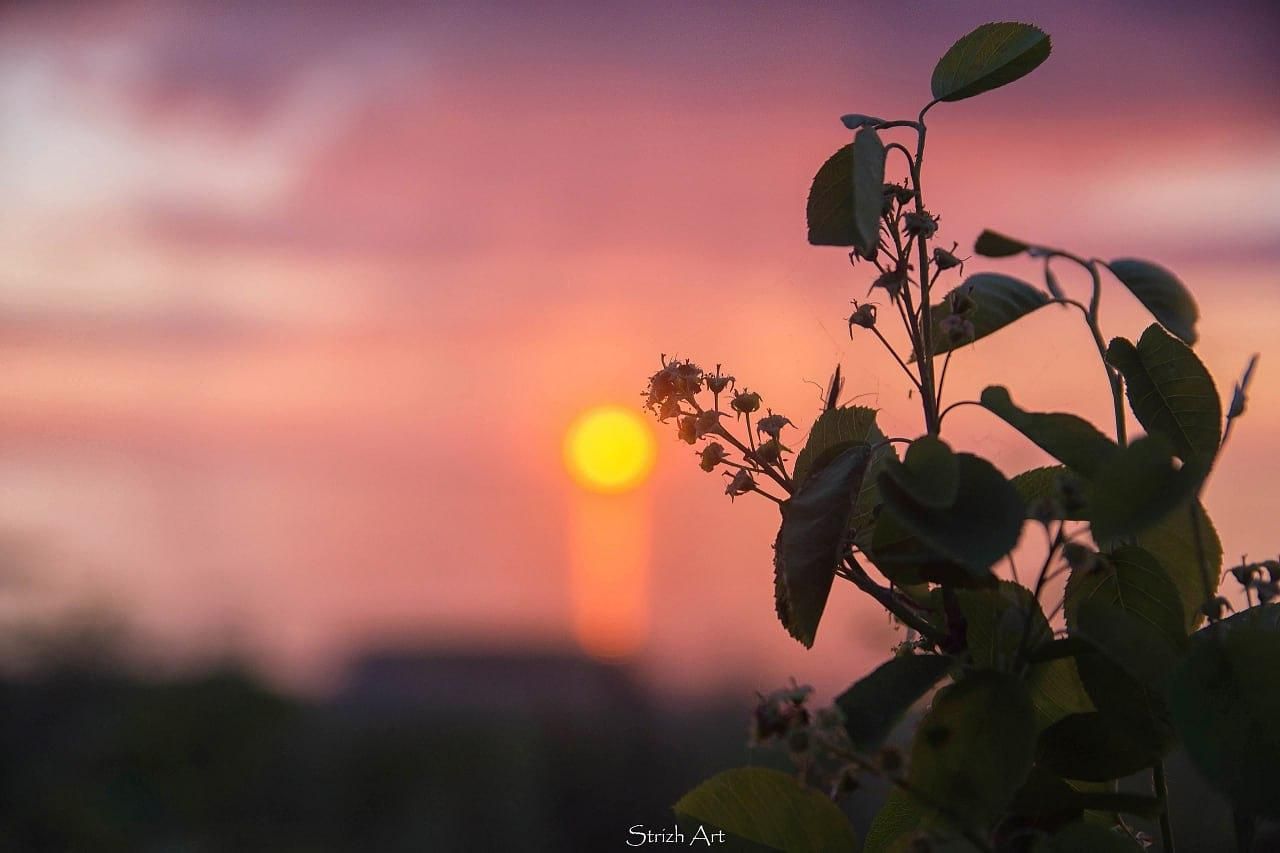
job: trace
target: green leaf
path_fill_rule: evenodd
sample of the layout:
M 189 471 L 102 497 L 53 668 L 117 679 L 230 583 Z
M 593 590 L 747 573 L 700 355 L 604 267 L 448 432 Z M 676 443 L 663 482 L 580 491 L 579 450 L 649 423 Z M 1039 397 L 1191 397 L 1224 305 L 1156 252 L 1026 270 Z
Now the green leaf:
M 1178 590 L 1155 557 L 1139 546 L 1123 546 L 1103 555 L 1093 569 L 1073 571 L 1066 586 L 1064 607 L 1068 626 L 1075 635 L 1083 636 L 1148 687 L 1161 689 L 1176 660 L 1185 638 L 1185 619 Z
M 841 121 L 845 127 L 851 130 L 856 130 L 865 126 L 872 126 L 884 123 L 884 119 L 863 114 L 854 113 L 841 116 Z
M 1221 404 L 1214 384 L 1207 370 L 1189 347 L 1153 324 L 1144 331 L 1137 346 L 1122 338 L 1112 340 L 1107 351 L 1107 361 L 1123 373 L 1131 409 L 1149 434 L 1160 434 L 1167 438 L 1184 461 L 1198 461 L 1207 466 L 1217 453 L 1221 438 Z
M 793 853 L 857 851 L 857 841 L 846 817 L 828 798 L 817 791 L 801 786 L 793 776 L 775 770 L 752 767 L 725 771 L 702 783 L 679 800 L 673 808 L 677 814 L 714 826 L 742 839 Z
M 1130 838 L 1102 825 L 1084 822 L 1073 822 L 1059 829 L 1051 838 L 1038 840 L 1033 848 L 1033 853 L 1141 853 L 1142 848 Z
M 1014 476 L 1010 481 L 1028 507 L 1029 518 L 1036 502 L 1042 499 L 1050 499 L 1058 501 L 1065 520 L 1087 520 L 1088 495 L 1091 489 L 1090 484 L 1064 466 L 1056 465 L 1031 469 Z M 1069 487 L 1075 494 L 1079 502 L 1079 506 L 1067 506 L 1061 500 L 1064 486 Z
M 1049 454 L 1085 477 L 1091 477 L 1101 468 L 1105 467 L 1119 452 L 1119 447 L 1087 421 L 1068 413 L 1031 413 L 1021 409 L 1014 404 L 1006 388 L 1002 386 L 988 386 L 981 394 L 980 401 L 983 406 L 1008 423 Z
M 883 191 L 885 170 L 886 150 L 876 130 L 872 127 L 862 127 L 855 135 L 852 152 L 853 159 L 852 200 L 854 245 L 863 257 L 874 257 L 879 241 L 879 230 L 883 204 Z
M 990 578 L 990 566 L 1000 559 L 1016 545 L 1025 515 L 1025 508 L 1016 491 L 998 470 L 987 461 L 967 453 L 953 454 L 957 477 L 954 499 L 948 506 L 937 507 L 937 492 L 933 490 L 921 495 L 912 490 L 911 483 L 895 477 L 892 466 L 877 477 L 883 503 L 881 517 L 889 515 L 922 544 L 966 568 L 973 579 Z M 939 463 L 935 447 L 929 454 L 935 465 Z M 946 444 L 930 439 L 945 449 Z
M 890 461 L 886 467 L 886 474 L 923 506 L 936 509 L 943 509 L 953 505 L 956 501 L 959 478 L 959 464 L 956 456 L 945 443 L 933 436 L 922 436 L 911 443 L 902 462 Z
M 889 853 L 898 849 L 895 842 L 915 832 L 925 821 L 929 813 L 918 801 L 900 788 L 895 786 L 891 790 L 869 826 L 864 840 L 863 853 Z
M 913 534 L 890 512 L 881 511 L 875 519 L 872 531 L 870 546 L 864 548 L 866 554 L 881 573 L 899 587 L 908 587 L 928 581 L 953 585 L 971 585 L 992 582 L 991 575 L 975 577 L 967 567 L 926 544 Z
M 1093 645 L 1096 651 L 1077 655 L 1077 665 L 1083 683 L 1097 709 L 1107 715 L 1110 729 L 1122 735 L 1135 735 L 1149 748 L 1162 750 L 1169 745 L 1172 733 L 1163 692 L 1185 642 L 1184 621 L 1179 593 L 1156 559 L 1138 546 L 1124 546 L 1104 555 L 1093 570 L 1073 570 L 1065 592 L 1064 608 L 1068 627 L 1074 637 L 1082 637 Z
M 1186 504 L 1197 491 L 1207 472 L 1201 465 L 1186 464 L 1179 469 L 1173 455 L 1173 448 L 1160 434 L 1141 438 L 1121 449 L 1096 472 L 1091 493 L 1091 518 L 1093 535 L 1096 541 L 1104 545 L 1126 536 L 1137 534 L 1166 518 L 1171 512 Z
M 1177 662 L 1179 649 L 1141 620 L 1133 613 L 1113 604 L 1095 598 L 1081 604 L 1077 618 L 1078 624 L 1077 635 L 1086 639 L 1141 684 L 1151 690 L 1161 690 Z
M 821 467 L 841 452 L 857 444 L 876 444 L 884 440 L 885 436 L 876 423 L 877 409 L 858 406 L 847 406 L 827 410 L 822 413 L 812 426 L 806 444 L 797 454 L 793 474 L 793 481 L 797 486 L 802 485 L 811 470 Z M 888 445 L 880 451 L 881 455 L 891 455 Z
M 1032 626 L 1027 641 L 1027 658 L 1035 662 L 1026 675 L 1038 731 L 1069 714 L 1095 710 L 1085 690 L 1072 657 L 1037 660 L 1037 651 L 1054 644 L 1053 633 L 1031 591 L 1011 581 L 1001 581 L 995 589 L 957 590 L 957 601 L 966 622 L 967 644 L 975 665 L 1009 671 L 1015 665 L 1023 631 L 1029 618 Z
M 1042 731 L 1037 744 L 1036 762 L 1062 777 L 1090 781 L 1107 781 L 1123 777 L 1149 767 L 1163 755 L 1164 743 L 1139 730 L 1118 726 L 1112 718 L 1099 711 L 1068 715 Z
M 936 693 L 932 707 L 919 724 L 912 748 L 909 781 L 927 802 L 939 805 L 949 817 L 971 820 L 975 826 L 984 826 L 999 815 L 1025 781 L 1032 766 L 1036 740 L 1034 714 L 1025 684 L 1015 677 L 980 669 L 963 680 Z
M 868 466 L 869 450 L 865 444 L 846 449 L 823 468 L 814 472 L 782 507 L 782 521 L 775 544 L 775 600 L 778 616 L 790 634 L 807 647 L 812 646 L 837 568 L 845 548 L 846 534 L 855 499 Z
M 1200 609 L 1207 599 L 1216 593 L 1223 566 L 1223 549 L 1218 534 L 1202 505 L 1197 502 L 1192 509 L 1174 511 L 1159 522 L 1138 534 L 1136 544 L 1150 552 L 1158 561 L 1178 590 L 1185 620 L 1185 630 L 1190 631 L 1205 619 Z M 1199 526 L 1199 548 L 1192 522 L 1193 514 Z M 1210 582 L 1210 593 L 1206 596 L 1204 578 L 1206 572 Z M 1200 552 L 1202 550 L 1207 569 L 1202 570 Z
M 892 729 L 911 706 L 933 687 L 953 663 L 947 656 L 907 654 L 894 657 L 857 682 L 836 698 L 835 703 L 844 714 L 845 726 L 851 741 L 859 751 L 869 752 L 879 748 Z
M 896 452 L 890 444 L 880 444 L 886 438 L 876 424 L 877 410 L 866 407 L 852 406 L 826 410 L 814 423 L 806 443 L 796 458 L 793 480 L 797 487 L 802 485 L 811 471 L 822 467 L 840 453 L 857 444 L 881 445 L 872 452 L 871 461 L 862 482 L 849 523 L 855 544 L 864 549 L 870 548 L 874 527 L 875 512 L 881 501 L 875 477 L 891 460 L 896 462 Z
M 909 853 L 922 848 L 916 845 L 927 840 L 930 853 L 979 853 L 980 849 L 963 837 L 959 831 L 938 824 L 935 812 L 922 804 L 901 788 L 894 786 L 869 825 L 862 853 Z
M 843 146 L 827 159 L 819 169 L 812 182 L 807 202 L 806 213 L 808 242 L 813 245 L 852 247 L 855 242 L 853 219 L 853 197 L 851 188 L 853 179 L 853 147 L 851 143 Z
M 975 241 L 974 250 L 976 254 L 988 257 L 1006 257 L 1018 255 L 1030 248 L 1029 244 L 991 230 L 984 230 Z
M 975 666 L 1013 672 L 1024 631 L 1029 631 L 1026 649 L 1031 650 L 1052 639 L 1052 631 L 1031 591 L 1013 581 L 1001 581 L 993 588 L 957 590 L 957 600 L 966 623 L 967 645 Z
M 1048 58 L 1051 48 L 1050 37 L 1036 27 L 1021 23 L 1002 22 L 983 24 L 956 42 L 938 62 L 933 72 L 931 86 L 933 97 L 940 101 L 958 101 L 1003 86 L 1028 74 Z
M 1082 682 L 1075 657 L 1069 656 L 1034 662 L 1029 671 L 1027 678 L 1036 715 L 1037 730 L 1041 731 L 1066 716 L 1096 710 Z
M 1106 265 L 1112 272 L 1139 300 L 1163 326 L 1187 344 L 1193 344 L 1197 341 L 1196 323 L 1198 319 L 1198 308 L 1189 291 L 1176 276 L 1166 269 L 1151 262 L 1134 259 L 1116 259 Z
M 1280 787 L 1275 780 L 1280 761 L 1280 679 L 1275 675 L 1280 657 L 1280 604 L 1253 607 L 1195 633 L 1191 639 L 1189 652 L 1174 675 L 1169 693 L 1172 717 L 1192 762 L 1211 785 L 1226 795 L 1240 813 L 1280 818 Z
M 872 257 L 878 244 L 883 195 L 885 148 L 873 127 L 864 126 L 856 133 L 854 143 L 842 147 L 823 164 L 812 182 L 806 210 L 809 242 L 814 245 L 855 246 L 864 257 Z
M 931 308 L 933 354 L 940 354 L 986 337 L 1049 303 L 1049 297 L 1044 292 L 1018 279 L 998 273 L 978 273 L 970 276 L 945 296 L 942 301 Z M 968 294 L 975 304 L 971 312 L 965 316 L 974 326 L 973 337 L 954 346 L 941 327 L 942 321 L 951 314 L 952 295 L 958 292 Z
M 1173 744 L 1175 736 L 1167 705 L 1162 692 L 1145 685 L 1109 656 L 1096 648 L 1075 657 L 1081 681 L 1097 711 L 1105 717 L 1108 728 L 1117 737 L 1129 738 L 1140 744 L 1150 755 L 1163 755 Z

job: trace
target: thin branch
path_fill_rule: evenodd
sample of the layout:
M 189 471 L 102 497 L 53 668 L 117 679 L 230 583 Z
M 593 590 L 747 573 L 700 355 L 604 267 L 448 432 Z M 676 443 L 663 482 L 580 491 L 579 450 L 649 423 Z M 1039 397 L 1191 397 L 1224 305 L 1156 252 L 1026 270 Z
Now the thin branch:
M 986 409 L 981 402 L 970 400 L 961 400 L 953 403 L 944 408 L 939 415 L 939 424 L 945 418 L 946 414 L 956 408 L 968 405 L 975 406 Z
M 870 329 L 889 352 L 915 386 L 919 390 L 923 393 L 923 388 L 917 378 L 899 355 L 896 350 L 875 326 L 870 326 Z
M 938 383 L 937 390 L 937 405 L 941 405 L 944 384 L 951 359 L 954 349 L 950 349 L 946 353 L 943 366 Z M 939 418 L 939 426 L 941 423 L 941 418 Z
M 891 589 L 880 586 L 871 579 L 852 554 L 845 554 L 844 561 L 849 571 L 840 574 L 873 598 L 903 623 L 912 628 L 935 645 L 940 645 L 944 638 L 934 625 L 908 609 L 895 595 Z
M 1043 591 L 1048 573 L 1058 549 L 1063 544 L 1063 530 L 1066 522 L 1059 521 L 1057 533 L 1046 556 L 1045 560 L 1039 572 L 1033 594 L 1037 609 L 1040 608 L 1040 597 Z M 1030 637 L 1031 627 L 1033 621 L 1032 614 L 1028 612 L 1016 656 L 1017 668 L 1021 667 Z

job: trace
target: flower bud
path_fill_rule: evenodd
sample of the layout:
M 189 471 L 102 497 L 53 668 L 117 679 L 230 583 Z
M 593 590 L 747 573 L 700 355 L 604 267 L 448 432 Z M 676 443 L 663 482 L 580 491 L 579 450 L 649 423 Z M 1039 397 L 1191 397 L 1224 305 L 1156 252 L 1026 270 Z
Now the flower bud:
M 907 283 L 907 272 L 905 268 L 900 267 L 883 273 L 873 282 L 871 289 L 882 288 L 888 293 L 891 299 L 897 299 L 902 289 Z
M 719 429 L 719 418 L 723 416 L 721 412 L 707 410 L 700 413 L 696 416 L 695 423 L 695 437 L 700 439 L 710 434 L 718 433 Z
M 744 389 L 733 397 L 730 404 L 733 409 L 740 414 L 750 414 L 755 412 L 760 408 L 762 401 L 761 396 L 757 393 L 748 391 Z
M 678 424 L 678 438 L 690 444 L 694 444 L 697 438 L 696 427 L 696 418 L 691 415 L 685 415 L 680 417 Z
M 850 335 L 852 338 L 852 327 L 857 326 L 869 329 L 874 327 L 876 323 L 876 306 L 869 303 L 857 306 L 856 310 L 850 315 L 849 320 Z
M 756 490 L 756 484 L 749 471 L 740 468 L 731 478 L 726 488 L 725 493 L 732 499 L 752 491 Z
M 905 230 L 910 235 L 926 239 L 932 238 L 937 230 L 937 220 L 926 211 L 908 213 L 905 218 Z
M 664 354 L 662 358 L 662 368 L 650 377 L 646 393 L 646 408 L 659 414 L 660 421 L 673 415 L 672 404 L 684 399 L 690 400 L 701 390 L 703 373 L 698 366 L 687 360 L 681 362 L 674 360 L 668 362 Z
M 942 270 L 948 270 L 959 266 L 964 262 L 949 251 L 938 247 L 933 250 L 933 259 L 937 267 Z
M 763 443 L 757 448 L 754 455 L 761 462 L 767 465 L 778 465 L 781 460 L 781 453 L 790 451 L 790 449 L 781 444 L 777 439 L 771 439 Z
M 760 419 L 756 426 L 757 432 L 761 434 L 766 434 L 775 440 L 780 439 L 781 429 L 788 425 L 795 426 L 786 416 L 773 414 L 770 409 L 768 416 Z
M 865 254 L 856 246 L 850 251 L 849 256 L 851 263 L 856 264 L 857 260 L 875 261 L 878 253 L 878 244 L 871 247 L 870 252 Z
M 1254 585 L 1254 589 L 1260 601 L 1265 604 L 1268 604 L 1280 597 L 1280 583 L 1273 581 L 1265 581 L 1259 579 Z
M 710 472 L 727 459 L 725 448 L 718 442 L 709 442 L 699 453 L 700 461 L 699 465 L 703 471 Z
M 1198 612 L 1213 621 L 1221 620 L 1225 612 L 1233 609 L 1226 597 L 1218 596 L 1204 603 L 1200 608 Z
M 734 376 L 723 375 L 720 370 L 720 365 L 717 365 L 715 374 L 706 374 L 704 378 L 708 388 L 712 393 L 717 395 L 721 393 L 734 382 Z
M 678 417 L 682 412 L 677 398 L 673 397 L 669 397 L 661 402 L 658 408 L 657 415 L 660 422 L 665 422 L 674 417 Z
M 1248 586 L 1260 577 L 1261 573 L 1260 567 L 1256 564 L 1251 564 L 1242 562 L 1242 564 L 1230 569 L 1231 574 L 1240 585 L 1244 586 Z

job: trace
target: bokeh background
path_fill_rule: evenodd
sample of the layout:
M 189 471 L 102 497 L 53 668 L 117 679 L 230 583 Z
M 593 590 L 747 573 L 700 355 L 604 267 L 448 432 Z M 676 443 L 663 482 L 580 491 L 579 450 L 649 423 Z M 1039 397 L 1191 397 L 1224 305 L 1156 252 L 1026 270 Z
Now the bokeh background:
M 705 770 L 740 761 L 750 696 L 795 676 L 829 698 L 880 660 L 900 636 L 869 601 L 838 585 L 812 652 L 791 641 L 773 619 L 770 546 L 777 510 L 763 501 L 737 501 L 664 429 L 655 474 L 638 491 L 610 498 L 585 492 L 564 470 L 561 441 L 579 412 L 609 402 L 634 408 L 661 352 L 724 366 L 797 424 L 798 447 L 834 365 L 843 364 L 849 400 L 878 407 L 890 435 L 922 431 L 908 383 L 872 341 L 850 341 L 843 318 L 870 283 L 838 251 L 805 245 L 803 207 L 812 172 L 847 136 L 837 117 L 850 111 L 909 118 L 926 102 L 931 65 L 954 39 L 983 20 L 1027 19 L 1053 35 L 1052 59 L 1017 85 L 931 112 L 926 194 L 946 239 L 966 250 L 983 226 L 1099 257 L 1150 257 L 1174 269 L 1200 300 L 1201 355 L 1226 395 L 1250 353 L 1263 352 L 1248 410 L 1205 497 L 1230 559 L 1280 551 L 1272 496 L 1280 471 L 1280 352 L 1276 351 L 1280 248 L 1280 16 L 1272 3 L 608 3 L 17 2 L 0 5 L 0 642 L 14 706 L 31 710 L 7 735 L 24 757 L 5 784 L 30 795 L 33 827 L 85 827 L 100 849 L 225 849 L 202 793 L 211 773 L 191 771 L 191 797 L 176 805 L 147 782 L 192 764 L 211 719 L 238 745 L 237 701 L 266 745 L 279 730 L 331 791 L 272 806 L 285 784 L 246 767 L 281 766 L 273 746 L 250 752 L 222 781 L 248 829 L 274 826 L 270 848 L 288 849 L 271 814 L 318 827 L 296 849 L 393 849 L 430 825 L 442 850 L 480 824 L 547 849 L 605 849 L 632 824 L 669 821 L 665 806 Z M 956 356 L 946 387 L 953 400 L 1000 382 L 1031 409 L 1068 408 L 1107 425 L 1110 399 L 1087 334 L 1071 313 L 1049 308 Z M 984 413 L 967 407 L 948 418 L 949 438 L 1014 474 L 1045 457 Z M 54 808 L 27 783 L 40 760 L 36 732 L 78 745 L 65 761 L 100 806 Z M 127 733 L 155 718 L 192 720 L 162 760 L 141 757 L 100 732 L 101 714 L 53 723 L 47 708 L 97 707 Z M 1105 332 L 1136 337 L 1149 319 L 1114 281 L 1102 300 Z M 477 753 L 495 756 L 474 784 L 510 790 L 501 819 L 457 793 Z M 380 818 L 357 805 L 391 778 L 408 806 Z M 629 745 L 597 767 L 563 757 L 602 754 L 550 725 Z M 625 574 L 625 607 L 583 578 L 600 571 Z M 347 733 L 351 755 L 315 757 L 329 725 Z M 968 265 L 1040 279 L 1035 264 L 975 260 Z M 70 686 L 38 675 L 70 660 L 79 674 Z M 15 849 L 61 849 L 56 828 Z M 473 735 L 439 739 L 445 710 Z M 1062 267 L 1063 286 L 1078 296 L 1087 284 Z

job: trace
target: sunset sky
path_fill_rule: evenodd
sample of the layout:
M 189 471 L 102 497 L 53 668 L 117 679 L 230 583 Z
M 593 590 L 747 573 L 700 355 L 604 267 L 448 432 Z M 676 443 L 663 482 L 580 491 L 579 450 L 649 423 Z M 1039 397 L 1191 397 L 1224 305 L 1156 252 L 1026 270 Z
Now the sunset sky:
M 775 685 L 790 675 L 838 690 L 896 642 L 883 614 L 846 584 L 837 586 L 813 652 L 788 639 L 773 615 L 770 547 L 778 511 L 764 502 L 724 498 L 722 477 L 701 473 L 689 448 L 663 429 L 654 476 L 637 491 L 612 498 L 585 492 L 563 467 L 563 434 L 582 410 L 606 403 L 633 407 L 661 352 L 720 363 L 796 423 L 799 447 L 832 367 L 842 362 L 850 399 L 880 408 L 887 433 L 912 437 L 923 430 L 905 379 L 871 340 L 850 341 L 843 319 L 870 283 L 838 250 L 807 247 L 802 214 L 815 168 L 847 139 L 842 112 L 911 118 L 926 101 L 932 64 L 958 36 L 985 20 L 1025 19 L 1053 35 L 1053 55 L 1039 71 L 1005 89 L 931 111 L 925 189 L 945 241 L 966 250 L 984 226 L 1098 257 L 1150 257 L 1177 271 L 1202 306 L 1200 353 L 1226 396 L 1250 353 L 1263 352 L 1248 410 L 1205 498 L 1231 559 L 1280 552 L 1274 495 L 1280 472 L 1280 60 L 1280 15 L 1272 3 L 400 3 L 5 3 L 0 15 L 0 518 L 11 582 L 3 590 L 5 619 L 85 605 L 123 613 L 157 661 L 244 653 L 286 685 L 323 686 L 349 657 L 368 645 L 417 641 L 454 647 L 573 643 L 581 568 L 618 552 L 642 629 L 634 663 L 656 688 L 674 692 Z M 956 356 L 946 387 L 951 400 L 1000 382 L 1030 409 L 1070 408 L 1106 428 L 1110 399 L 1088 335 L 1073 314 L 1050 308 Z M 948 439 L 1014 474 L 1046 458 L 993 418 L 969 407 L 948 420 Z M 1136 338 L 1150 320 L 1113 281 L 1103 296 L 1104 332 Z M 973 259 L 966 270 L 994 269 L 1040 281 L 1037 264 Z M 1087 284 L 1062 267 L 1063 285 L 1077 296 Z

